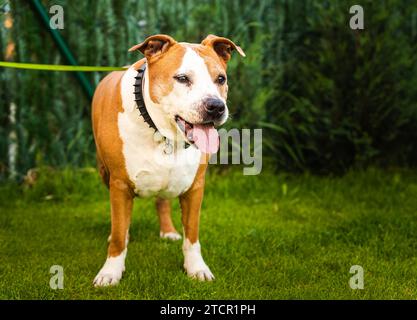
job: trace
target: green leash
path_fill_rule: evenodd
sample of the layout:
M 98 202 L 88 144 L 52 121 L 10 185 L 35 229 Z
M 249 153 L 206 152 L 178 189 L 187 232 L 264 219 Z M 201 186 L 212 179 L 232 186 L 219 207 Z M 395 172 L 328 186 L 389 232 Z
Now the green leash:
M 72 71 L 87 72 L 93 72 L 100 71 L 104 72 L 115 71 L 122 71 L 127 69 L 129 67 L 108 67 L 86 66 L 82 66 L 60 65 L 38 64 L 25 63 L 9 62 L 0 61 L 0 67 L 12 68 L 32 70 L 55 71 L 74 72 Z

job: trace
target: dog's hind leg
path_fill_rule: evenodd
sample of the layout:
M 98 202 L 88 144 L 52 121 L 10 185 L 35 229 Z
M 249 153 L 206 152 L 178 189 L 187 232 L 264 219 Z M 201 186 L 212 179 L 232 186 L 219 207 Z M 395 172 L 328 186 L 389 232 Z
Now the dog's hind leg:
M 94 280 L 94 286 L 105 286 L 117 284 L 120 280 L 125 269 L 125 260 L 127 252 L 128 232 L 130 223 L 133 204 L 133 195 L 130 191 L 128 186 L 124 181 L 110 178 L 109 188 L 110 186 L 111 214 L 111 235 L 108 248 L 108 254 L 106 262 Z
M 175 228 L 172 221 L 171 212 L 171 204 L 169 200 L 157 197 L 156 201 L 156 205 L 157 213 L 159 218 L 160 226 L 160 237 L 163 238 L 173 240 L 178 240 L 182 238 Z
M 109 172 L 104 163 L 101 159 L 97 151 L 96 156 L 97 166 L 101 177 L 104 184 L 108 187 L 109 187 L 109 181 L 110 177 Z

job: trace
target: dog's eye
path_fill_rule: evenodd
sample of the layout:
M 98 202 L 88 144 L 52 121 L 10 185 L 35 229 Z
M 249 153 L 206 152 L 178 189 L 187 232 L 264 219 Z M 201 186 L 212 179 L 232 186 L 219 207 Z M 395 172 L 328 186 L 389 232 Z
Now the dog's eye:
M 191 84 L 191 82 L 190 78 L 186 75 L 176 75 L 178 76 L 174 76 L 174 79 L 180 83 L 187 84 L 187 85 Z
M 223 75 L 219 75 L 216 80 L 217 83 L 221 85 L 223 85 L 226 81 L 226 77 Z

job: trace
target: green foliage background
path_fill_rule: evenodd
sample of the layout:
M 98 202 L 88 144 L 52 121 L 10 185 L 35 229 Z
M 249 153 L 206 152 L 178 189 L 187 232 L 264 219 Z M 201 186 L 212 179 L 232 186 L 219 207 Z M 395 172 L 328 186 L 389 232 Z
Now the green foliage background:
M 80 65 L 99 65 L 122 66 L 135 62 L 141 56 L 127 53 L 128 48 L 154 33 L 166 33 L 181 41 L 200 42 L 209 32 L 231 38 L 245 50 L 247 59 L 236 58 L 231 60 L 229 71 L 230 93 L 228 97 L 233 119 L 226 126 L 241 128 L 264 128 L 264 156 L 268 156 L 277 168 L 289 170 L 310 170 L 316 172 L 343 172 L 348 168 L 372 165 L 391 166 L 413 166 L 417 161 L 417 0 L 359 1 L 365 12 L 365 31 L 353 31 L 349 27 L 351 1 L 265 0 L 259 1 L 239 0 L 177 0 L 96 0 L 92 1 L 43 1 L 47 9 L 54 4 L 63 5 L 65 12 L 65 28 L 62 33 L 76 57 Z M 10 131 L 16 132 L 18 144 L 18 173 L 21 178 L 29 168 L 45 164 L 55 166 L 82 166 L 94 164 L 94 145 L 91 132 L 89 114 L 90 104 L 72 74 L 53 72 L 23 71 L 0 69 L 0 177 L 9 176 L 8 151 Z M 15 61 L 36 63 L 65 64 L 50 36 L 31 9 L 28 1 L 16 0 L 0 1 L 3 10 L 9 4 L 15 26 L 9 31 L 3 25 L 5 14 L 0 12 L 0 60 L 4 60 L 5 45 L 11 38 L 16 44 Z M 9 119 L 9 108 L 12 101 L 17 104 L 17 122 L 13 126 Z M 97 84 L 104 74 L 97 73 L 88 75 L 93 83 Z

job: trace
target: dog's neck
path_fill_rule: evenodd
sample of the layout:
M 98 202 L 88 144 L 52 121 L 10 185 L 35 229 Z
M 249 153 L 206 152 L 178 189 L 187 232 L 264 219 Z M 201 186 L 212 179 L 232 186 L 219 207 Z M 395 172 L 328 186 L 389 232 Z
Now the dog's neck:
M 146 68 L 144 77 L 143 96 L 144 101 L 147 111 L 158 130 L 162 136 L 172 141 L 176 141 L 181 137 L 178 133 L 176 125 L 173 123 L 173 119 L 170 119 L 166 114 L 162 105 L 157 103 L 153 102 L 150 95 L 149 70 L 150 69 Z

